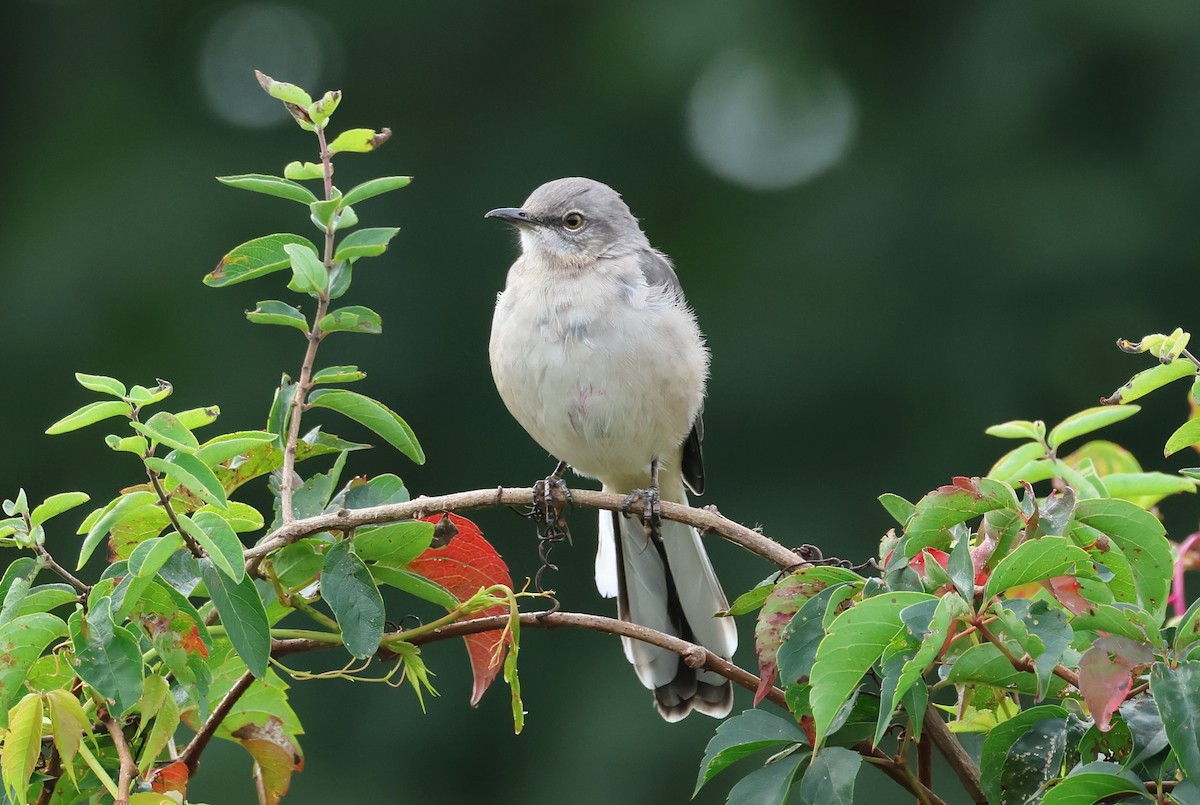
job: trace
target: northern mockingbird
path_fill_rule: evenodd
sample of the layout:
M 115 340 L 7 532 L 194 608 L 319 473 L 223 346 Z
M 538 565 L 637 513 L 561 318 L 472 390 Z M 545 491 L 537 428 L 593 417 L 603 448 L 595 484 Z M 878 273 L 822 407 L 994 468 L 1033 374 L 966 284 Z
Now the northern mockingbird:
M 509 270 L 505 290 L 498 295 L 490 341 L 490 363 L 497 388 L 510 413 L 543 448 L 582 475 L 600 480 L 605 490 L 653 501 L 655 490 L 667 501 L 687 503 L 685 486 L 697 495 L 703 491 L 701 412 L 710 357 L 669 258 L 653 248 L 620 195 L 606 185 L 586 178 L 563 178 L 540 186 L 520 208 L 496 208 L 485 215 L 512 224 L 519 231 L 522 253 Z M 602 596 L 618 598 L 619 618 L 699 643 L 723 658 L 731 658 L 738 644 L 734 621 L 713 615 L 729 606 L 696 529 L 667 520 L 646 528 L 638 517 L 601 511 L 595 581 Z M 732 709 L 731 683 L 713 672 L 689 668 L 676 653 L 623 637 L 625 653 L 665 720 L 678 721 L 694 709 L 719 718 Z

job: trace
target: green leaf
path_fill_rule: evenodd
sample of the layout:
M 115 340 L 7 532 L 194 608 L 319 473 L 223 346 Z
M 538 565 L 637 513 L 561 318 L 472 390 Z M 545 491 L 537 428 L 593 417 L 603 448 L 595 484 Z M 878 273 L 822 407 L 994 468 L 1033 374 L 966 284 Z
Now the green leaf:
M 292 105 L 307 107 L 314 103 L 308 93 L 296 85 L 285 82 L 277 81 L 261 71 L 255 70 L 256 77 L 263 89 L 272 97 Z
M 369 567 L 369 572 L 375 581 L 398 589 L 447 609 L 453 609 L 459 605 L 458 599 L 444 587 L 421 576 L 406 570 L 385 565 L 373 564 Z
M 294 244 L 287 244 L 282 247 L 288 256 L 293 273 L 293 279 L 288 287 L 299 292 L 308 293 L 318 293 L 327 289 L 329 282 L 329 276 L 328 271 L 315 252 L 302 245 Z
M 119 398 L 124 398 L 127 392 L 125 385 L 116 379 L 106 376 L 81 373 L 75 373 L 75 378 L 80 385 L 89 390 L 110 395 Z
M 194 453 L 198 445 L 198 441 L 188 428 L 173 414 L 165 411 L 154 414 L 147 422 L 131 422 L 131 427 L 155 443 L 186 453 Z
M 89 528 L 81 548 L 77 569 L 82 568 L 103 537 L 126 517 L 141 507 L 158 501 L 157 494 L 144 490 L 137 490 L 118 497 Z
M 5 659 L 0 665 L 0 720 L 21 692 L 26 677 L 32 664 L 52 642 L 67 635 L 67 626 L 59 617 L 46 613 L 35 613 L 17 617 L 0 627 L 0 655 Z
M 1161 620 L 1165 609 L 1173 571 L 1173 558 L 1164 527 L 1154 515 L 1127 501 L 1114 499 L 1090 499 L 1079 502 L 1075 515 L 1076 520 L 1098 530 L 1112 539 L 1127 558 L 1134 574 L 1134 583 L 1143 606 Z
M 338 135 L 327 146 L 329 153 L 334 154 L 345 152 L 366 153 L 374 150 L 385 141 L 391 134 L 390 130 L 385 128 L 378 133 L 371 129 L 360 128 L 347 130 Z
M 322 596 L 331 608 L 342 631 L 343 642 L 350 654 L 360 659 L 372 656 L 378 648 L 383 635 L 385 613 L 382 597 L 366 565 L 354 552 L 350 541 L 342 540 L 330 547 L 326 553 L 321 579 Z
M 817 739 L 816 749 L 823 743 L 836 716 L 871 666 L 878 660 L 889 643 L 904 628 L 899 613 L 907 606 L 934 597 L 924 593 L 912 592 L 890 592 L 866 599 L 838 615 L 830 626 L 828 635 L 820 644 L 811 674 L 812 690 L 810 695 Z
M 162 459 L 151 457 L 144 459 L 146 467 L 166 477 L 165 486 L 168 492 L 181 485 L 203 501 L 223 509 L 228 504 L 224 490 L 212 470 L 192 455 L 174 450 L 169 459 Z
M 287 164 L 284 169 L 284 178 L 291 180 L 306 180 L 323 179 L 324 175 L 324 166 L 320 163 L 292 161 Z
M 204 444 L 196 451 L 195 456 L 207 466 L 213 468 L 230 460 L 275 442 L 275 436 L 265 431 L 240 431 L 215 437 Z
M 326 408 L 340 412 L 372 430 L 419 465 L 424 463 L 424 454 L 411 429 L 402 418 L 383 404 L 363 395 L 351 391 L 339 390 L 316 390 L 309 397 L 309 406 Z
M 165 399 L 171 395 L 173 388 L 169 382 L 160 379 L 154 388 L 150 389 L 140 385 L 135 385 L 129 390 L 128 399 L 132 404 L 140 408 L 149 406 Z
M 202 546 L 214 564 L 236 584 L 240 584 L 245 577 L 245 566 L 242 557 L 243 547 L 237 535 L 229 524 L 219 514 L 209 511 L 198 511 L 190 517 L 180 514 L 178 517 L 180 524 L 191 537 Z
M 1039 421 L 1014 420 L 988 427 L 985 431 L 986 434 L 999 438 L 1014 439 L 1028 439 L 1039 441 L 1045 433 L 1045 424 Z
M 63 768 L 71 779 L 76 778 L 72 767 L 83 735 L 91 732 L 91 722 L 78 699 L 67 690 L 53 689 L 45 692 L 44 696 L 51 725 L 51 732 L 55 745 L 58 749 Z
M 311 379 L 312 384 L 344 383 L 357 381 L 366 378 L 366 373 L 359 371 L 357 366 L 349 365 L 327 367 L 314 373 Z
M 980 762 L 980 784 L 990 803 L 1006 802 L 1002 785 L 1004 770 L 1014 744 L 1037 724 L 1056 721 L 1065 725 L 1067 713 L 1064 708 L 1054 705 L 1045 705 L 1030 708 L 995 726 L 985 737 Z M 1022 755 L 1014 758 L 1016 766 L 1027 762 Z
M 178 411 L 175 415 L 182 425 L 189 430 L 193 430 L 214 423 L 220 414 L 220 407 L 215 405 Z
M 987 477 L 1008 483 L 1014 484 L 1023 479 L 1021 473 L 1032 462 L 1045 455 L 1045 448 L 1039 442 L 1027 442 L 1008 452 L 998 460 L 987 473 Z
M 105 439 L 106 445 L 115 451 L 131 453 L 140 457 L 145 455 L 149 448 L 149 442 L 143 436 L 135 434 L 136 435 L 125 437 L 120 437 L 114 434 L 109 434 Z
M 761 750 L 771 748 L 782 748 L 791 744 L 807 744 L 807 737 L 797 724 L 760 710 L 750 710 L 719 723 L 715 734 L 706 747 L 693 795 L 715 776 L 732 764 Z
M 383 228 L 366 228 L 350 234 L 340 241 L 335 252 L 334 261 L 341 261 L 346 260 L 353 261 L 361 257 L 373 257 L 383 254 L 386 250 L 391 239 L 399 232 L 399 228 L 387 227 Z
M 862 764 L 862 755 L 852 750 L 840 747 L 826 747 L 813 756 L 801 781 L 799 793 L 802 800 L 807 803 L 820 803 L 824 805 L 853 805 L 855 780 Z
M 30 521 L 35 527 L 58 515 L 87 502 L 90 498 L 87 494 L 80 492 L 69 492 L 52 495 L 30 513 Z
M 119 717 L 134 707 L 140 698 L 142 687 L 143 664 L 137 638 L 128 629 L 114 624 L 111 610 L 112 598 L 104 597 L 94 602 L 86 617 L 82 611 L 77 611 L 69 617 L 68 627 L 75 651 L 77 669 L 80 677 L 107 700 L 113 703 L 112 713 Z
M 364 560 L 377 561 L 396 566 L 403 566 L 415 559 L 430 547 L 434 531 L 434 524 L 424 521 L 405 521 L 372 528 L 364 528 L 357 531 L 354 538 L 354 550 Z
M 1046 441 L 1051 448 L 1055 448 L 1069 440 L 1123 420 L 1137 413 L 1141 407 L 1133 405 L 1093 407 L 1069 416 L 1051 430 Z
M 937 600 L 936 607 L 922 634 L 915 634 L 905 618 L 907 611 L 901 613 L 901 618 L 913 639 L 920 644 L 916 654 L 904 664 L 890 702 L 881 702 L 881 708 L 886 707 L 893 714 L 911 687 L 918 682 L 942 650 L 951 627 L 956 620 L 971 613 L 971 608 L 963 598 L 952 593 L 948 593 Z M 919 606 L 928 604 L 924 601 Z
M 18 606 L 15 615 L 17 617 L 32 614 L 46 613 L 63 605 L 76 602 L 80 595 L 72 586 L 62 583 L 53 583 L 51 584 L 39 585 L 31 587 Z
M 247 319 L 253 323 L 293 327 L 304 332 L 308 332 L 308 322 L 304 315 L 296 308 L 281 301 L 275 300 L 264 300 L 258 302 L 255 310 L 246 312 Z
M 912 516 L 916 510 L 916 506 L 904 498 L 893 493 L 885 493 L 877 498 L 880 503 L 899 525 L 903 526 Z
M 0 756 L 0 771 L 3 775 L 5 793 L 21 805 L 27 804 L 27 789 L 40 752 L 43 709 L 41 697 L 35 693 L 29 693 L 8 714 L 9 728 L 4 737 L 3 752 Z
M 1130 501 L 1142 508 L 1147 509 L 1171 495 L 1183 493 L 1195 493 L 1197 483 L 1192 479 L 1171 474 L 1156 472 L 1108 473 L 1103 476 L 1103 483 L 1110 496 Z
M 777 574 L 772 574 L 771 576 L 746 592 L 740 595 L 736 599 L 723 614 L 727 616 L 734 615 L 741 615 L 756 611 L 760 608 L 771 593 L 777 579 Z
M 228 186 L 295 201 L 307 205 L 317 200 L 316 196 L 306 187 L 288 179 L 264 174 L 245 174 L 232 176 L 217 177 L 220 182 Z
M 341 91 L 337 90 L 327 92 L 318 100 L 313 103 L 308 109 L 309 114 L 314 123 L 323 128 L 340 103 L 342 95 Z
M 1196 727 L 1200 722 L 1200 662 L 1185 662 L 1172 669 L 1160 661 L 1152 666 L 1150 676 L 1150 692 L 1157 705 L 1171 747 L 1180 766 L 1188 778 L 1193 780 L 1200 779 L 1200 739 Z
M 53 424 L 44 432 L 49 435 L 56 435 L 76 430 L 106 419 L 117 416 L 130 416 L 132 410 L 130 405 L 123 401 L 113 400 L 89 403 L 64 417 Z
M 309 585 L 318 575 L 323 567 L 324 557 L 317 552 L 312 540 L 302 540 L 285 547 L 272 555 L 270 563 L 281 586 L 287 591 L 297 591 Z
M 389 176 L 376 178 L 360 184 L 349 190 L 341 200 L 341 206 L 345 207 L 385 193 L 406 187 L 411 181 L 411 177 L 405 176 Z
M 809 759 L 809 751 L 792 751 L 783 756 L 774 758 L 761 768 L 750 773 L 735 784 L 728 795 L 727 804 L 732 805 L 784 805 L 787 795 L 800 768 Z
M 339 331 L 377 334 L 382 332 L 381 318 L 377 313 L 367 307 L 355 305 L 341 308 L 333 311 L 322 318 L 316 325 L 326 333 Z
M 278 233 L 251 240 L 240 245 L 224 256 L 216 268 L 203 278 L 205 283 L 211 287 L 223 287 L 263 276 L 270 273 L 290 268 L 291 260 L 283 248 L 289 245 L 302 246 L 316 255 L 316 247 L 306 238 L 294 234 Z
M 989 642 L 971 647 L 962 653 L 951 667 L 946 677 L 947 681 L 958 683 L 973 683 L 1002 688 L 1009 688 L 1023 694 L 1036 695 L 1038 691 L 1038 679 L 1034 673 L 1014 670 L 1010 660 L 994 645 Z M 1059 680 L 1056 684 L 1055 691 L 1061 689 L 1063 683 Z M 1015 642 L 1010 645 L 1010 649 L 1015 646 Z
M 219 509 L 207 505 L 199 509 L 200 512 L 214 512 L 228 523 L 233 530 L 238 533 L 252 532 L 262 528 L 265 523 L 263 516 L 260 512 L 247 504 L 236 501 L 229 501 L 227 509 Z
M 150 577 L 157 573 L 175 551 L 183 547 L 184 542 L 178 532 L 172 531 L 161 537 L 152 537 L 139 544 L 130 555 L 128 561 L 129 571 L 139 578 Z
M 1065 575 L 1093 576 L 1094 572 L 1088 554 L 1067 538 L 1048 536 L 1024 542 L 997 564 L 987 582 L 984 594 L 985 601 L 1013 587 Z
M 797 610 L 782 632 L 782 642 L 776 654 L 779 683 L 785 688 L 808 681 L 819 644 L 826 634 L 824 622 L 832 600 L 834 608 L 856 590 L 848 581 L 831 585 L 810 596 Z
M 1151 801 L 1143 784 L 1114 773 L 1084 772 L 1075 772 L 1050 788 L 1041 799 L 1039 805 L 1091 805 L 1121 794 L 1139 794 L 1142 800 Z M 1107 764 L 1116 769 L 1121 768 L 1114 764 Z M 1119 801 L 1127 801 L 1127 797 L 1121 797 Z
M 1200 419 L 1190 419 L 1172 433 L 1165 444 L 1164 455 L 1169 456 L 1187 447 L 1200 443 Z
M 170 692 L 168 682 L 161 676 L 147 677 L 146 683 L 156 682 L 147 685 L 147 693 L 159 700 L 159 707 L 152 713 L 142 712 L 141 727 L 153 715 L 154 723 L 148 734 L 138 762 L 138 768 L 143 774 L 151 768 L 156 760 L 167 747 L 171 738 L 173 738 L 180 722 L 180 714 L 178 705 Z
M 271 646 L 270 627 L 262 599 L 252 577 L 244 576 L 240 582 L 235 584 L 211 562 L 201 561 L 202 577 L 223 624 L 228 638 L 235 651 L 256 678 L 263 679 L 267 672 Z
M 926 547 L 947 548 L 950 543 L 949 528 L 992 510 L 1005 508 L 1018 509 L 1018 504 L 1012 488 L 1002 482 L 987 478 L 974 479 L 959 477 L 950 485 L 944 486 L 924 496 L 916 505 L 916 512 L 906 526 L 905 556 L 910 558 Z
M 1198 371 L 1196 365 L 1187 360 L 1174 360 L 1169 363 L 1160 364 L 1136 374 L 1123 386 L 1118 389 L 1109 397 L 1102 400 L 1106 405 L 1128 403 L 1183 377 L 1194 377 Z
M 348 486 L 344 498 L 343 505 L 350 509 L 358 509 L 390 504 L 407 502 L 411 497 L 402 480 L 391 472 L 372 477 L 363 484 L 358 478 Z

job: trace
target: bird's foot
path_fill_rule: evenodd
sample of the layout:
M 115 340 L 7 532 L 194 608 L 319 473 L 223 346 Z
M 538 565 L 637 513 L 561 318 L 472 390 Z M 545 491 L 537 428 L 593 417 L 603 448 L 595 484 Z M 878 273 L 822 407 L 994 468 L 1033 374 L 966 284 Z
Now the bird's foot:
M 636 503 L 640 502 L 642 506 L 641 518 L 648 535 L 656 535 L 660 533 L 661 521 L 661 502 L 659 490 L 656 485 L 645 488 L 634 489 L 624 500 L 620 506 L 620 510 L 623 515 L 629 516 L 631 507 Z
M 547 527 L 565 528 L 566 523 L 562 513 L 564 506 L 574 507 L 573 497 L 562 476 L 567 466 L 565 462 L 560 462 L 553 473 L 533 485 L 533 507 L 530 515 L 541 524 Z

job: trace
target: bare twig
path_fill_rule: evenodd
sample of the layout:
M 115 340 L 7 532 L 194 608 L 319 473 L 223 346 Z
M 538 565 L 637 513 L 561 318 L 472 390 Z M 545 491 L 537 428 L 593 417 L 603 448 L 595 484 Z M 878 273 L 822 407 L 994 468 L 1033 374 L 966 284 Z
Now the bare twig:
M 258 565 L 265 556 L 308 535 L 330 530 L 346 530 L 369 524 L 398 521 L 435 513 L 498 506 L 533 505 L 533 488 L 490 488 L 430 497 L 423 496 L 407 502 L 337 512 L 285 523 L 254 546 L 245 551 L 248 572 L 256 572 Z M 680 504 L 662 501 L 661 516 L 666 519 L 691 525 L 703 532 L 713 532 L 784 569 L 799 564 L 799 557 L 792 551 L 759 532 L 729 520 L 712 509 L 698 509 Z M 621 495 L 591 490 L 572 490 L 574 506 L 618 511 L 626 499 Z M 631 512 L 640 514 L 641 502 L 635 502 L 628 507 Z
M 164 489 L 156 472 L 146 467 L 147 475 L 172 525 L 183 540 L 191 553 L 198 558 L 204 555 L 202 549 L 182 526 L 177 515 L 171 505 L 170 497 Z
M 106 707 L 100 707 L 98 715 L 112 737 L 120 762 L 118 786 L 118 794 L 113 805 L 129 805 L 133 781 L 137 775 L 137 769 L 127 740 L 122 730 L 121 724 L 110 714 Z
M 980 773 L 973 761 L 959 742 L 950 731 L 937 709 L 931 703 L 927 705 L 923 723 L 923 732 L 929 736 L 935 746 L 943 756 L 973 801 L 978 805 L 986 803 L 986 797 L 981 788 L 979 779 Z
M 995 646 L 1010 662 L 1014 669 L 1019 671 L 1036 673 L 1036 664 L 1027 657 L 1017 657 L 1008 648 L 987 626 L 981 618 L 974 623 L 982 636 Z M 1078 675 L 1074 672 L 1059 663 L 1053 668 L 1053 673 L 1077 689 L 1079 689 L 1080 683 Z
M 228 715 L 236 703 L 254 681 L 254 675 L 247 670 L 237 681 L 209 716 L 180 756 L 180 760 L 186 763 L 189 777 L 194 774 L 199 764 L 200 756 L 215 733 L 220 724 Z
M 525 613 L 520 616 L 521 628 L 580 628 L 637 639 L 677 653 L 692 667 L 707 669 L 750 691 L 757 691 L 759 678 L 699 645 L 646 627 L 611 618 L 583 613 L 554 612 L 550 613 Z M 927 805 L 944 805 L 943 801 L 917 781 L 903 764 L 879 750 L 867 740 L 852 747 L 871 763 Z M 483 632 L 502 629 L 510 622 L 507 614 L 458 621 L 421 635 L 410 642 L 422 644 Z M 337 644 L 307 639 L 272 640 L 272 655 L 277 657 L 306 651 L 335 648 Z M 783 690 L 773 686 L 765 697 L 781 708 L 787 708 Z
M 43 545 L 35 545 L 34 550 L 42 559 L 47 567 L 66 581 L 78 592 L 82 595 L 86 595 L 90 592 L 91 588 L 72 574 L 65 568 L 55 561 Z

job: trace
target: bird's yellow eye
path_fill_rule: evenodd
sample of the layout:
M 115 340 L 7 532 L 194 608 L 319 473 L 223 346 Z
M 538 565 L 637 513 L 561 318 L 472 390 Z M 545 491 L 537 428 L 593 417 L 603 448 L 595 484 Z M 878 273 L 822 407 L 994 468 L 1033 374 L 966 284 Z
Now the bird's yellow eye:
M 565 228 L 571 231 L 576 231 L 582 228 L 584 222 L 584 218 L 582 214 L 576 211 L 572 211 L 565 214 L 562 219 L 562 223 Z

